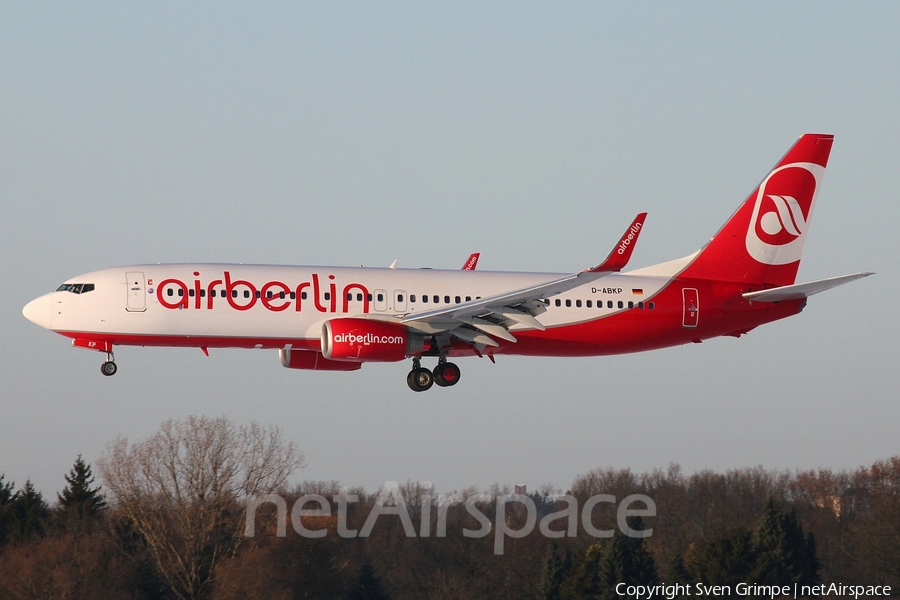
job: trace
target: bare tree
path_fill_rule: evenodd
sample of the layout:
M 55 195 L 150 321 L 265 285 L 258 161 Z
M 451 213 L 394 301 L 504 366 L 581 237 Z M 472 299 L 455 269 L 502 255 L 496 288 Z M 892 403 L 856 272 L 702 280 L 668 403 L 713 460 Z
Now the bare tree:
M 212 419 L 192 416 L 182 421 L 166 420 L 157 433 L 145 441 L 133 443 L 121 437 L 112 442 L 98 464 L 102 477 L 120 514 L 145 547 L 160 576 L 178 598 L 198 598 L 208 590 L 217 565 L 235 553 L 241 541 L 241 511 L 247 500 L 255 495 L 273 493 L 282 486 L 293 472 L 304 466 L 304 457 L 295 444 L 284 439 L 277 427 L 264 428 L 254 422 L 247 426 L 237 426 L 224 417 Z

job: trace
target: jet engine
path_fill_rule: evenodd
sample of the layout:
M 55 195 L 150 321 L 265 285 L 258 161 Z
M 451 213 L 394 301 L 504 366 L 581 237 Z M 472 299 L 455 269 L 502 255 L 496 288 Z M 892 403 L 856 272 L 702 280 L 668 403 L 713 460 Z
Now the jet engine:
M 395 323 L 370 319 L 348 318 L 339 318 L 326 321 L 323 326 L 321 343 L 322 353 L 326 359 L 337 361 L 372 362 L 390 362 L 402 360 L 408 356 L 421 352 L 425 347 L 425 338 L 420 334 L 410 331 L 406 326 Z

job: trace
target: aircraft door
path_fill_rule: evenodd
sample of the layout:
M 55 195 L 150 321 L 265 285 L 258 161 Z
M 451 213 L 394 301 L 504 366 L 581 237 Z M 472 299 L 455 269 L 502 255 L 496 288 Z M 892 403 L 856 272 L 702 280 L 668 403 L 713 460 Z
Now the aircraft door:
M 130 312 L 142 312 L 146 310 L 146 286 L 144 272 L 126 272 L 126 310 Z
M 374 305 L 375 311 L 379 312 L 383 312 L 387 310 L 387 291 L 380 289 L 374 291 Z
M 396 312 L 406 312 L 407 308 L 407 295 L 405 290 L 395 290 L 394 295 L 394 303 L 393 310 Z
M 683 288 L 683 327 L 688 328 L 697 328 L 699 321 L 699 296 L 697 288 Z

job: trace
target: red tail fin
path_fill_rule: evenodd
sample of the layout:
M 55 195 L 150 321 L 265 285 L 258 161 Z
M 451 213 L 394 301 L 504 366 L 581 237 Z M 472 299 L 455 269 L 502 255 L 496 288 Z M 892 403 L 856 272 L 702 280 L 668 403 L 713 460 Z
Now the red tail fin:
M 821 134 L 804 134 L 793 146 L 683 273 L 682 277 L 693 277 L 781 286 L 794 283 L 814 206 L 833 142 L 833 135 Z

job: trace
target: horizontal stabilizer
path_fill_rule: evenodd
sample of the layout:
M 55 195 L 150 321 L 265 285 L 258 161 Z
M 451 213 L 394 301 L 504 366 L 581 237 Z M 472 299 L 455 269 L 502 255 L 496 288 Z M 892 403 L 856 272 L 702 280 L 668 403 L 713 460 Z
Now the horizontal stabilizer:
M 751 301 L 770 302 L 776 302 L 806 298 L 812 295 L 873 274 L 869 272 L 862 272 L 804 283 L 785 286 L 759 291 L 744 293 L 743 297 Z

